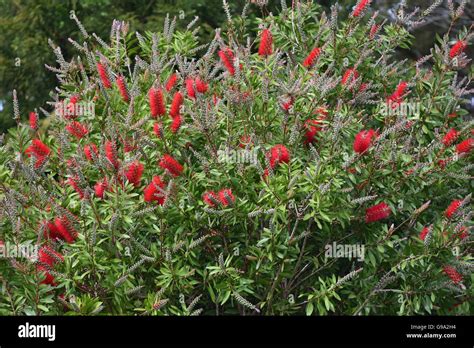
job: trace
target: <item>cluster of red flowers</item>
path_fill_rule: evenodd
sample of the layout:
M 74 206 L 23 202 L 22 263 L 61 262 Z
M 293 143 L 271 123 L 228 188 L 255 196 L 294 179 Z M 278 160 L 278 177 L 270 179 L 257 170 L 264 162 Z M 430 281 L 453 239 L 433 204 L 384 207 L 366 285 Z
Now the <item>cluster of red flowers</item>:
M 159 163 L 159 166 L 164 169 L 169 171 L 172 175 L 176 177 L 180 175 L 181 174 L 183 170 L 183 166 L 175 159 L 171 156 L 167 154 L 164 154 Z
M 391 212 L 391 208 L 384 202 L 382 202 L 378 204 L 373 206 L 366 209 L 366 217 L 365 219 L 366 223 L 369 223 L 378 221 L 386 218 L 390 216 Z
M 35 112 L 30 112 L 29 117 L 29 124 L 31 129 L 35 131 L 38 129 L 38 114 Z
M 408 85 L 407 82 L 403 81 L 398 84 L 398 85 L 394 93 L 387 98 L 387 102 L 393 106 L 391 107 L 394 107 L 399 104 L 403 101 L 403 97 L 405 94 L 407 90 Z
M 82 138 L 88 134 L 88 129 L 84 125 L 77 121 L 73 121 L 67 125 L 66 126 L 66 130 L 72 135 L 78 139 Z
M 108 89 L 112 87 L 105 65 L 100 62 L 98 63 L 97 64 L 97 69 L 103 86 Z
M 317 58 L 320 54 L 321 53 L 321 49 L 317 47 L 315 47 L 305 59 L 303 63 L 303 66 L 307 68 L 311 68 L 314 64 Z
M 128 90 L 125 79 L 123 76 L 119 76 L 116 80 L 116 83 L 119 90 L 119 92 L 123 100 L 128 103 L 130 100 L 130 96 L 128 92 Z
M 53 286 L 57 285 L 56 284 L 54 276 L 50 272 L 52 268 L 53 268 L 55 264 L 60 263 L 64 261 L 64 259 L 62 255 L 51 248 L 47 246 L 42 246 L 38 253 L 38 259 L 39 263 L 37 267 L 37 270 L 44 273 L 45 279 L 41 281 L 41 284 L 47 284 Z
M 377 136 L 377 132 L 372 129 L 368 129 L 370 130 L 363 130 L 358 133 L 355 137 L 353 145 L 353 148 L 356 153 L 363 154 L 369 149 L 373 142 L 374 138 L 378 137 Z
M 32 145 L 29 146 L 25 151 L 25 152 L 29 158 L 32 154 L 36 159 L 36 163 L 35 161 L 34 167 L 37 168 L 41 167 L 43 164 L 47 159 L 51 152 L 51 151 L 48 146 L 44 144 L 41 140 L 37 139 L 33 139 L 32 141 Z
M 233 53 L 231 49 L 226 47 L 226 48 L 219 50 L 218 54 L 223 64 L 232 76 L 235 74 L 235 70 L 234 61 L 235 58 Z
M 220 205 L 224 206 L 224 207 L 233 205 L 235 201 L 235 198 L 233 194 L 231 189 L 226 188 L 221 190 L 217 193 L 213 191 L 207 191 L 203 194 L 202 198 L 203 200 L 208 206 L 213 207 Z
M 448 218 L 452 218 L 462 204 L 462 200 L 455 200 L 451 202 L 451 203 L 448 207 L 445 212 L 445 216 Z
M 453 58 L 459 55 L 466 49 L 467 45 L 465 41 L 461 40 L 459 40 L 454 44 L 450 50 L 449 54 L 450 58 Z
M 352 15 L 354 17 L 358 17 L 362 14 L 365 9 L 371 2 L 371 0 L 360 0 L 356 5 L 353 10 Z
M 454 267 L 447 265 L 443 267 L 443 269 L 444 273 L 456 284 L 462 282 L 463 280 L 463 278 L 461 274 L 457 272 L 457 271 Z
M 272 34 L 269 29 L 264 29 L 261 33 L 261 38 L 258 53 L 261 56 L 265 57 L 271 55 L 273 52 L 273 38 Z

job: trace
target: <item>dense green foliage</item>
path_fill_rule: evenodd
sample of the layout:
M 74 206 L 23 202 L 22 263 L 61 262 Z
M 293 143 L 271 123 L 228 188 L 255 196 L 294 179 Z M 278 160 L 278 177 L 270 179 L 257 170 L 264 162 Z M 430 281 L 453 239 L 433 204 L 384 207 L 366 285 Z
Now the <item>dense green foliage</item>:
M 94 114 L 76 116 L 78 122 L 89 130 L 76 137 L 72 119 L 52 112 L 47 130 L 37 130 L 21 122 L 9 130 L 8 141 L 0 149 L 0 240 L 11 245 L 46 245 L 63 255 L 64 260 L 46 264 L 24 259 L 0 259 L 0 280 L 4 285 L 0 303 L 0 314 L 55 314 L 244 315 L 469 314 L 473 293 L 471 243 L 472 144 L 460 148 L 471 136 L 472 126 L 461 103 L 470 87 L 455 72 L 469 63 L 464 53 L 457 54 L 455 62 L 449 56 L 451 40 L 472 40 L 466 29 L 456 37 L 440 37 L 432 56 L 418 62 L 396 61 L 394 54 L 396 47 L 409 47 L 412 39 L 403 22 L 381 26 L 376 34 L 372 27 L 379 19 L 361 15 L 341 18 L 341 22 L 315 4 L 305 3 L 262 18 L 234 17 L 210 44 L 202 47 L 194 28 L 165 21 L 163 32 L 137 34 L 117 22 L 107 46 L 92 37 L 77 39 L 88 43 L 88 50 L 76 51 L 72 65 L 58 59 L 61 82 L 58 94 L 51 94 L 54 102 L 75 98 L 95 106 Z M 47 223 L 63 216 L 78 234 L 73 242 L 45 238 Z M 327 256 L 326 246 L 334 243 L 365 247 L 361 258 Z M 153 87 L 163 90 L 167 113 L 154 119 L 150 114 L 149 89 Z M 144 200 L 153 177 L 159 175 L 165 184 L 155 189 L 166 204 Z M 233 154 L 246 150 L 257 156 L 255 164 L 222 157 L 223 150 Z M 31 154 L 32 139 L 39 139 L 52 150 L 45 157 Z M 185 96 L 179 116 L 169 117 L 172 101 L 178 90 Z M 368 208 L 384 202 L 391 213 L 379 219 L 367 214 Z M 159 164 L 166 153 L 174 157 L 185 168 L 166 170 Z M 137 160 L 144 165 L 143 176 L 133 186 L 129 169 Z M 374 130 L 374 137 L 364 150 L 359 152 L 361 130 Z M 205 192 L 229 189 L 233 192 L 210 201 L 203 198 Z M 416 110 L 397 112 L 386 100 L 414 105 Z M 115 80 L 124 75 L 130 101 L 125 101 Z M 89 161 L 83 147 L 93 142 L 100 151 Z M 108 185 L 102 199 L 93 187 L 105 177 Z M 319 56 L 304 66 L 305 59 L 315 46 L 320 48 Z M 234 58 L 230 67 L 218 54 L 230 49 Z M 168 91 L 164 87 L 173 72 L 178 74 L 177 84 Z M 97 70 L 99 60 L 107 70 L 111 88 Z M 444 142 L 444 137 L 452 127 L 459 133 L 452 142 Z M 459 207 L 449 215 L 445 213 L 452 200 L 459 200 Z M 207 86 L 187 85 L 186 80 L 199 78 Z M 54 277 L 55 284 L 40 284 L 45 276 Z M 273 43 L 263 37 L 263 28 L 271 31 Z M 177 117 L 183 117 L 180 129 L 172 128 Z M 140 60 L 129 59 L 135 46 Z M 424 226 L 428 234 L 420 239 Z M 425 67 L 429 59 L 434 68 Z

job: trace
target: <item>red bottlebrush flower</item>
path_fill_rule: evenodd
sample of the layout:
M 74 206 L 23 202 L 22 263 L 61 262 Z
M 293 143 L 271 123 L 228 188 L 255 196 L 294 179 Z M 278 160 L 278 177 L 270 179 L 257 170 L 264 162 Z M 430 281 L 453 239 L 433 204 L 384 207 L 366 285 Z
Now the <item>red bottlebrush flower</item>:
M 385 203 L 383 202 L 366 209 L 366 215 L 365 219 L 366 223 L 369 223 L 381 220 L 386 218 L 391 215 L 391 210 L 389 206 Z
M 117 157 L 117 149 L 115 141 L 106 141 L 105 146 L 105 151 L 106 157 L 115 168 L 118 168 L 119 164 Z
M 369 34 L 369 38 L 372 40 L 374 38 L 380 27 L 378 24 L 373 24 L 370 30 Z
M 205 203 L 211 207 L 215 207 L 216 206 L 220 203 L 218 194 L 217 194 L 213 191 L 208 191 L 203 194 L 202 198 Z
M 453 200 L 448 207 L 445 212 L 445 216 L 448 218 L 452 218 L 461 205 L 462 204 L 462 200 Z
M 420 238 L 423 242 L 426 238 L 426 237 L 430 231 L 430 228 L 428 227 L 424 227 L 420 233 L 419 239 Z
M 144 169 L 144 165 L 138 161 L 134 161 L 127 169 L 125 175 L 128 181 L 134 185 L 137 188 L 140 184 L 141 179 Z
M 119 76 L 116 81 L 120 94 L 122 98 L 125 102 L 129 102 L 130 98 L 128 90 L 125 79 L 123 76 Z
M 103 178 L 103 179 L 97 182 L 94 186 L 94 190 L 95 194 L 98 198 L 103 199 L 104 197 L 104 193 L 108 188 L 108 183 L 106 178 Z
M 208 84 L 203 81 L 198 77 L 196 79 L 192 79 L 190 78 L 186 80 L 186 86 L 187 92 L 189 97 L 194 99 L 196 96 L 195 92 L 201 93 L 206 93 L 208 89 Z
M 180 110 L 181 106 L 183 103 L 184 99 L 181 93 L 179 91 L 175 93 L 173 98 L 170 110 L 170 114 L 173 118 L 179 115 L 180 115 Z
M 98 150 L 97 146 L 93 143 L 89 144 L 84 146 L 84 153 L 86 157 L 89 161 L 93 160 L 93 154 L 94 152 L 96 158 L 98 155 Z
M 361 14 L 365 9 L 371 2 L 371 0 L 360 0 L 354 8 L 352 15 L 353 17 L 357 17 L 361 15 Z
M 170 92 L 172 90 L 176 83 L 178 78 L 176 73 L 173 73 L 169 78 L 167 82 L 166 83 L 165 88 L 167 92 Z
M 190 98 L 195 99 L 196 95 L 196 91 L 194 86 L 195 84 L 195 83 L 194 79 L 188 78 L 185 82 L 187 93 Z
M 264 29 L 261 33 L 261 38 L 258 53 L 261 56 L 267 56 L 272 54 L 273 52 L 273 37 L 269 29 Z
M 359 76 L 359 73 L 353 68 L 348 68 L 345 72 L 342 78 L 341 83 L 343 85 L 349 84 L 347 85 L 349 85 L 355 82 Z M 348 81 L 350 78 L 350 82 Z
M 321 124 L 319 120 L 310 119 L 305 121 L 304 126 L 305 131 L 306 129 L 305 136 L 305 144 L 307 144 L 312 143 L 316 141 L 315 137 L 318 132 L 321 131 Z
M 34 157 L 40 158 L 44 157 L 49 156 L 49 155 L 51 151 L 41 140 L 37 139 L 33 139 L 30 152 L 31 152 L 36 156 Z
M 163 138 L 163 129 L 161 124 L 159 123 L 155 123 L 153 127 L 153 131 L 155 135 L 159 138 Z M 179 117 L 179 116 L 180 115 L 176 116 Z
M 80 96 L 78 95 L 72 95 L 69 99 L 69 101 L 66 106 L 65 101 L 60 102 L 60 105 L 56 106 L 59 110 L 61 115 L 62 115 L 67 119 L 72 119 L 76 118 L 77 114 L 76 105 L 79 100 L 80 100 Z
M 53 222 L 48 222 L 45 222 L 44 230 L 43 234 L 44 238 L 48 239 L 52 239 L 52 240 L 56 239 L 61 238 L 61 236 L 56 226 Z
M 173 120 L 171 125 L 171 129 L 172 133 L 176 133 L 180 128 L 182 123 L 182 116 L 180 115 L 175 116 L 177 117 L 173 117 Z
M 73 243 L 77 237 L 78 233 L 74 228 L 73 224 L 71 223 L 67 217 L 67 216 L 63 215 L 62 217 L 57 217 L 55 220 L 55 225 L 62 239 L 64 240 L 68 243 Z
M 233 205 L 235 201 L 235 197 L 233 196 L 232 191 L 231 189 L 223 189 L 218 193 L 219 197 L 219 200 L 223 206 L 226 206 Z
M 41 281 L 41 284 L 47 284 L 53 286 L 57 285 L 56 284 L 54 276 L 49 272 L 48 266 L 52 267 L 56 264 L 65 260 L 62 255 L 51 248 L 47 246 L 40 247 L 38 254 L 38 260 L 41 264 L 37 266 L 37 270 L 44 273 L 45 279 Z
M 159 88 L 155 88 L 151 87 L 148 94 L 151 113 L 152 117 L 156 118 L 157 116 L 161 116 L 165 115 L 166 111 L 165 106 L 162 90 Z
M 165 194 L 158 189 L 164 190 L 165 184 L 161 179 L 159 176 L 154 176 L 151 183 L 144 189 L 144 198 L 146 202 L 150 202 L 155 201 L 159 203 L 157 204 L 163 205 L 165 201 Z
M 109 78 L 106 67 L 101 63 L 97 63 L 97 69 L 103 85 L 107 89 L 112 87 L 112 85 Z
M 287 112 L 290 110 L 294 103 L 294 100 L 291 96 L 288 100 L 284 101 L 281 105 L 282 109 Z
M 472 149 L 474 146 L 474 138 L 469 138 L 460 143 L 456 145 L 456 152 L 459 154 L 465 153 L 469 153 Z
M 219 51 L 218 54 L 223 64 L 232 76 L 235 74 L 235 70 L 234 61 L 235 58 L 233 52 L 230 48 L 227 47 Z
M 465 41 L 459 40 L 454 44 L 450 50 L 449 54 L 450 58 L 453 58 L 459 55 L 466 49 L 467 45 Z
M 182 173 L 183 169 L 183 166 L 176 160 L 171 156 L 167 154 L 164 154 L 159 163 L 159 166 L 167 170 L 174 176 L 178 176 Z
M 315 61 L 320 54 L 321 53 L 321 49 L 317 47 L 315 47 L 305 59 L 303 63 L 303 66 L 307 68 L 311 68 L 315 62 Z
M 84 192 L 79 185 L 78 180 L 80 180 L 76 177 L 70 177 L 67 182 L 79 195 L 81 200 L 82 199 L 84 198 Z
M 290 154 L 288 150 L 284 145 L 278 144 L 271 148 L 269 156 L 270 165 L 273 169 L 277 164 L 282 163 L 289 163 L 290 159 Z
M 38 114 L 35 112 L 30 112 L 29 115 L 29 124 L 31 129 L 33 130 L 37 130 L 38 128 Z
M 355 137 L 354 143 L 353 144 L 353 148 L 355 152 L 361 154 L 368 150 L 372 143 L 372 138 L 376 136 L 376 132 L 372 129 L 368 129 L 370 130 L 363 130 L 358 133 Z
M 456 140 L 458 136 L 458 131 L 457 133 L 456 129 L 452 128 L 453 129 L 450 129 L 444 137 L 443 136 L 442 143 L 446 146 L 450 146 Z
M 78 139 L 80 139 L 84 137 L 84 136 L 88 134 L 88 130 L 87 129 L 84 125 L 79 122 L 75 121 L 73 121 L 66 126 L 66 130 L 72 135 Z
M 455 268 L 451 266 L 447 265 L 443 267 L 443 271 L 455 284 L 459 283 L 463 281 L 463 278 L 461 274 L 457 272 Z
M 80 96 L 76 94 L 76 95 L 71 96 L 69 100 L 69 101 L 71 104 L 75 104 L 80 100 Z
M 395 91 L 392 95 L 387 98 L 387 102 L 389 103 L 393 103 L 397 104 L 401 102 L 404 94 L 406 93 L 407 86 L 408 86 L 407 82 L 402 81 L 402 82 L 399 83 Z

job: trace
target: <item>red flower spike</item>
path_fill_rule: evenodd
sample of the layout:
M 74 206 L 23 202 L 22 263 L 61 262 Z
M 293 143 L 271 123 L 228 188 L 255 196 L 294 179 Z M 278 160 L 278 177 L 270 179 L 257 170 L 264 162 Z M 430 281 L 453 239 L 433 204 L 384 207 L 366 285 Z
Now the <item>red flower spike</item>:
M 97 69 L 103 85 L 107 89 L 112 87 L 112 85 L 108 76 L 107 70 L 105 66 L 101 63 L 99 63 L 101 62 L 97 63 Z
M 190 98 L 195 99 L 196 95 L 195 85 L 194 87 L 195 82 L 194 79 L 188 78 L 185 82 L 187 93 Z
M 197 92 L 202 94 L 207 92 L 208 90 L 208 84 L 203 81 L 199 78 L 199 77 L 195 79 L 195 83 L 196 89 Z
M 213 191 L 208 191 L 204 193 L 202 197 L 203 200 L 207 205 L 211 207 L 215 207 L 220 203 L 218 194 L 217 194 Z
M 73 121 L 66 126 L 66 130 L 72 135 L 78 139 L 80 139 L 84 137 L 84 136 L 88 134 L 88 130 L 87 129 L 84 125 L 79 122 L 75 121 Z
M 95 155 L 95 157 L 97 157 L 99 152 L 97 146 L 93 143 L 89 144 L 84 146 L 84 153 L 86 158 L 90 161 L 94 160 L 93 159 L 93 152 Z
M 158 116 L 162 116 L 166 114 L 166 112 L 164 100 L 162 90 L 159 88 L 155 88 L 151 87 L 148 94 L 151 113 L 152 117 L 156 118 Z
M 165 154 L 161 159 L 159 163 L 159 166 L 164 169 L 168 170 L 172 175 L 176 177 L 180 175 L 181 174 L 183 170 L 183 166 L 171 156 L 167 154 Z
M 223 189 L 218 193 L 219 199 L 219 200 L 223 206 L 226 206 L 233 205 L 235 201 L 235 197 L 233 196 L 232 191 L 231 189 Z
M 459 154 L 465 153 L 469 153 L 474 147 L 474 138 L 469 138 L 460 143 L 456 145 L 456 152 Z
M 153 131 L 155 135 L 159 138 L 163 138 L 163 132 L 162 125 L 159 123 L 155 123 L 153 127 Z M 179 115 L 178 116 L 179 118 Z
M 318 120 L 310 119 L 305 121 L 304 126 L 305 131 L 306 129 L 305 136 L 305 144 L 307 144 L 315 142 L 316 140 L 315 138 L 318 132 L 321 131 L 321 122 Z
M 448 207 L 445 212 L 445 216 L 448 218 L 452 218 L 453 216 L 461 205 L 462 201 L 463 200 L 453 200 Z
M 178 115 L 179 116 L 174 117 L 171 125 L 171 129 L 172 133 L 176 133 L 180 128 L 182 123 L 182 116 Z
M 233 52 L 230 48 L 227 47 L 223 49 L 218 51 L 218 54 L 223 64 L 232 76 L 235 74 L 235 70 L 234 61 L 235 58 Z
M 84 197 L 84 192 L 80 187 L 78 181 L 79 179 L 76 177 L 72 177 L 67 180 L 68 185 L 70 185 L 79 195 L 80 199 L 83 199 Z
M 367 130 L 363 130 L 358 133 L 355 137 L 355 139 L 353 144 L 353 148 L 355 152 L 361 154 L 367 151 L 371 145 L 373 140 L 373 139 L 376 135 L 375 131 L 371 129 Z
M 269 156 L 270 165 L 273 169 L 277 164 L 282 163 L 289 163 L 290 159 L 290 154 L 288 150 L 284 145 L 278 144 L 271 148 Z
M 56 264 L 65 260 L 62 255 L 51 248 L 47 246 L 42 246 L 38 253 L 38 261 L 43 264 L 53 267 Z M 41 284 L 47 284 L 53 286 L 57 285 L 56 284 L 54 276 L 50 273 L 47 267 L 40 264 L 37 266 L 37 270 L 44 273 L 45 279 L 41 281 Z
M 49 156 L 49 155 L 51 151 L 41 140 L 37 139 L 33 139 L 31 149 L 30 151 L 36 156 L 34 157 L 40 158 L 44 157 Z
M 117 157 L 117 150 L 115 141 L 106 141 L 105 146 L 105 151 L 106 157 L 110 162 L 116 169 L 119 167 L 119 163 Z
M 357 17 L 361 15 L 365 9 L 371 2 L 371 0 L 360 0 L 355 7 L 352 13 L 353 18 L 354 17 Z
M 391 211 L 390 207 L 385 203 L 383 202 L 366 209 L 366 215 L 365 219 L 366 223 L 369 223 L 378 221 L 386 218 L 390 216 L 391 212 Z
M 381 26 L 377 24 L 373 24 L 370 30 L 369 35 L 369 39 L 374 39 L 374 38 L 380 27 Z
M 449 55 L 451 59 L 459 55 L 466 49 L 467 45 L 465 41 L 459 40 L 454 44 L 450 50 Z
M 388 103 L 398 104 L 401 102 L 402 102 L 404 94 L 405 94 L 408 86 L 407 82 L 406 82 L 403 81 L 398 84 L 396 89 L 394 93 L 386 99 Z
M 349 84 L 347 85 L 349 85 L 355 82 L 359 76 L 359 73 L 353 68 L 348 68 L 345 72 L 342 78 L 341 83 L 343 85 Z M 350 82 L 348 81 L 349 79 L 350 77 Z
M 176 83 L 178 78 L 176 73 L 173 73 L 169 78 L 167 82 L 166 83 L 165 88 L 167 92 L 170 92 L 172 90 Z
M 140 184 L 141 179 L 144 169 L 144 165 L 138 161 L 134 161 L 127 169 L 125 175 L 128 181 L 134 185 L 137 188 Z
M 184 99 L 181 93 L 182 92 L 177 91 L 174 95 L 170 110 L 170 114 L 173 118 L 179 115 L 180 115 L 180 110 L 181 106 L 183 103 Z
M 452 128 L 453 129 L 450 129 L 444 137 L 443 136 L 442 142 L 445 146 L 449 146 L 453 144 L 456 140 L 458 136 L 458 131 L 457 133 L 456 129 Z
M 94 186 L 94 190 L 95 194 L 98 198 L 103 199 L 104 197 L 104 193 L 108 188 L 108 183 L 106 178 L 105 178 L 100 181 L 97 182 Z
M 35 131 L 36 130 L 38 129 L 38 114 L 35 112 L 30 112 L 29 115 L 29 124 L 31 129 Z
M 61 217 L 57 217 L 55 220 L 55 225 L 62 239 L 66 241 L 68 243 L 73 243 L 77 237 L 78 233 L 77 232 L 74 228 L 73 225 L 65 215 Z
M 123 76 L 119 76 L 116 81 L 120 94 L 123 100 L 128 103 L 130 99 L 129 93 L 128 90 L 125 79 Z
M 321 53 L 321 49 L 317 47 L 315 47 L 305 59 L 303 63 L 303 66 L 307 68 L 311 68 L 315 62 L 315 61 L 320 54 Z
M 261 33 L 261 38 L 259 47 L 258 54 L 263 57 L 271 55 L 273 52 L 273 46 L 272 48 L 273 42 L 273 37 L 269 29 L 264 29 Z
M 463 278 L 461 274 L 457 272 L 455 268 L 451 266 L 447 265 L 443 267 L 443 271 L 455 284 L 459 283 L 463 281 Z
M 419 236 L 422 241 L 424 241 L 430 230 L 430 228 L 428 227 L 424 227 L 420 233 L 420 236 Z
M 164 190 L 165 184 L 161 179 L 159 176 L 154 176 L 151 183 L 144 189 L 144 198 L 146 202 L 151 202 L 155 201 L 159 203 L 157 204 L 163 205 L 165 201 L 165 197 L 164 195 L 158 188 Z

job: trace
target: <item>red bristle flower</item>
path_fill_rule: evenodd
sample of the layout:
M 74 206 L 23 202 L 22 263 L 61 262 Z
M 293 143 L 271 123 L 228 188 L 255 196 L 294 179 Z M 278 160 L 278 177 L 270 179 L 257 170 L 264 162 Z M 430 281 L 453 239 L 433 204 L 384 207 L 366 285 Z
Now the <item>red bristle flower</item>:
M 37 139 L 33 139 L 31 148 L 31 152 L 35 155 L 36 158 L 42 158 L 48 156 L 50 156 L 49 155 L 51 151 L 41 140 Z
M 120 94 L 122 98 L 125 102 L 129 102 L 130 98 L 128 90 L 125 79 L 123 76 L 119 76 L 116 80 L 116 83 L 118 87 Z
M 78 233 L 74 228 L 73 224 L 71 223 L 67 217 L 67 216 L 63 215 L 62 217 L 57 217 L 55 220 L 55 225 L 62 239 L 66 241 L 68 243 L 73 243 L 77 237 Z
M 459 40 L 454 44 L 450 50 L 449 54 L 450 58 L 453 58 L 459 55 L 466 49 L 467 45 L 465 41 Z
M 78 177 L 70 177 L 67 181 L 67 182 L 79 195 L 80 199 L 83 199 L 84 197 L 84 192 L 79 185 L 78 181 L 79 181 Z
M 151 113 L 152 117 L 156 118 L 158 116 L 162 116 L 166 114 L 166 112 L 164 100 L 162 90 L 159 88 L 155 88 L 151 87 L 148 94 Z
M 197 92 L 202 94 L 207 92 L 209 87 L 210 86 L 198 77 L 195 79 L 195 83 Z
M 37 270 L 44 273 L 45 279 L 41 281 L 41 284 L 47 284 L 53 286 L 57 285 L 56 284 L 54 276 L 50 273 L 47 266 L 52 267 L 56 264 L 65 260 L 62 255 L 54 250 L 48 246 L 42 246 L 38 252 L 38 260 L 40 264 L 37 266 Z
M 158 189 L 159 188 L 164 191 L 165 184 L 161 179 L 159 176 L 154 176 L 151 183 L 144 189 L 144 198 L 146 202 L 150 202 L 155 201 L 159 203 L 157 204 L 163 205 L 165 201 L 165 194 Z
M 84 125 L 77 121 L 74 121 L 66 125 L 66 130 L 72 135 L 78 139 L 80 139 L 84 137 L 84 136 L 88 134 L 88 130 L 87 129 Z
M 103 199 L 104 197 L 104 193 L 108 188 L 108 183 L 106 178 L 103 178 L 103 179 L 97 182 L 94 186 L 94 190 L 95 194 L 98 198 Z
M 315 62 L 315 61 L 320 54 L 321 53 L 321 49 L 317 47 L 315 47 L 305 59 L 303 63 L 303 66 L 307 68 L 311 68 Z
M 171 128 L 172 133 L 176 133 L 180 128 L 182 123 L 182 116 L 178 115 L 179 116 L 173 117 Z
M 445 212 L 445 216 L 448 218 L 452 218 L 461 205 L 462 204 L 462 200 L 453 200 L 448 207 Z
M 167 92 L 170 92 L 172 90 L 176 83 L 178 78 L 176 73 L 173 73 L 169 78 L 167 82 L 166 83 L 165 88 Z
M 59 108 L 61 114 L 67 119 L 73 119 L 77 117 L 76 109 L 76 105 L 79 100 L 80 100 L 80 96 L 76 94 L 71 96 L 67 105 L 66 106 L 65 101 L 62 102 L 62 106 L 63 107 Z
M 56 239 L 61 238 L 61 236 L 56 226 L 53 222 L 47 221 L 49 222 L 44 222 L 45 226 L 44 225 L 44 230 L 43 234 L 44 238 L 53 240 Z
M 321 124 L 320 120 L 319 120 L 310 119 L 305 121 L 304 126 L 305 131 L 306 129 L 305 136 L 305 144 L 307 144 L 312 143 L 316 141 L 315 137 L 318 132 L 321 131 Z
M 187 78 L 185 82 L 187 93 L 190 98 L 195 99 L 196 96 L 195 83 L 194 79 L 190 78 Z
M 231 189 L 223 189 L 218 192 L 219 200 L 223 206 L 226 206 L 233 205 L 235 201 L 235 197 L 233 196 L 232 191 Z
M 456 152 L 459 154 L 465 153 L 469 153 L 474 147 L 474 138 L 469 138 L 460 143 L 456 145 Z
M 115 141 L 106 141 L 105 146 L 105 151 L 106 157 L 115 168 L 117 168 L 119 167 L 119 163 L 117 157 L 117 149 Z
M 97 157 L 99 152 L 97 146 L 93 143 L 92 143 L 84 146 L 84 153 L 86 157 L 89 161 L 91 161 L 93 160 L 93 156 Z M 94 156 L 93 154 L 94 152 Z
M 381 220 L 386 218 L 390 216 L 391 212 L 391 211 L 390 207 L 385 203 L 383 202 L 366 209 L 366 215 L 365 219 L 366 223 L 369 223 Z
M 235 58 L 233 52 L 230 48 L 227 47 L 218 51 L 218 54 L 223 64 L 232 76 L 235 74 L 235 70 L 234 61 Z
M 182 94 L 179 91 L 175 93 L 173 98 L 170 110 L 170 114 L 173 118 L 179 115 L 180 115 L 180 110 L 181 106 L 183 103 L 184 99 Z
M 29 115 L 29 124 L 31 129 L 33 130 L 37 130 L 38 128 L 38 114 L 35 112 L 30 112 Z
M 424 227 L 420 233 L 419 239 L 420 238 L 423 242 L 426 238 L 426 237 L 430 231 L 430 228 L 428 227 Z
M 144 169 L 144 165 L 137 160 L 130 164 L 126 171 L 125 175 L 128 181 L 134 185 L 137 188 L 140 184 L 141 179 Z
M 387 98 L 387 100 L 389 103 L 393 103 L 397 104 L 401 102 L 403 97 L 406 92 L 408 86 L 407 82 L 403 81 L 398 84 L 396 89 L 394 93 Z
M 281 107 L 285 112 L 288 112 L 292 107 L 294 103 L 294 99 L 291 97 L 286 100 L 287 101 L 282 102 Z
M 273 169 L 277 164 L 282 163 L 289 163 L 290 159 L 290 154 L 288 150 L 284 145 L 279 144 L 274 146 L 273 146 L 270 151 L 269 156 L 270 165 Z
M 354 8 L 352 15 L 353 17 L 357 17 L 361 15 L 361 14 L 365 9 L 371 2 L 371 0 L 360 0 Z
M 163 138 L 163 129 L 161 123 L 158 123 L 158 122 L 154 124 L 153 129 L 154 134 L 159 138 Z M 180 115 L 176 116 L 179 117 L 179 116 Z
M 101 62 L 97 63 L 97 69 L 103 85 L 106 88 L 111 88 L 112 86 L 112 85 L 109 78 L 106 67 L 101 63 L 99 63 Z
M 369 34 L 369 39 L 373 40 L 372 39 L 374 38 L 380 27 L 381 26 L 377 24 L 373 24 L 371 27 Z
M 370 130 L 363 130 L 358 133 L 355 137 L 355 139 L 353 144 L 353 148 L 355 152 L 361 154 L 368 150 L 372 143 L 372 138 L 376 136 L 376 132 L 372 129 L 368 129 Z
M 455 142 L 458 136 L 458 131 L 457 133 L 456 129 L 452 128 L 453 129 L 450 129 L 444 137 L 443 136 L 442 142 L 445 146 L 449 146 Z
M 182 173 L 183 169 L 183 166 L 175 159 L 171 156 L 167 154 L 164 154 L 159 163 L 159 166 L 164 169 L 168 170 L 174 177 L 178 176 Z
M 347 85 L 349 85 L 355 82 L 359 76 L 359 73 L 353 68 L 348 68 L 345 72 L 342 78 L 341 83 L 343 85 L 349 84 Z M 348 81 L 349 79 L 350 77 L 350 82 Z
M 206 191 L 202 196 L 203 201 L 208 205 L 211 207 L 215 207 L 216 206 L 220 203 L 218 194 L 217 194 L 213 191 Z
M 258 53 L 261 56 L 268 56 L 272 54 L 273 52 L 273 37 L 269 29 L 264 29 L 261 33 L 261 38 Z
M 463 281 L 463 278 L 461 274 L 457 272 L 455 268 L 451 266 L 447 265 L 443 267 L 443 271 L 455 284 L 459 283 Z

